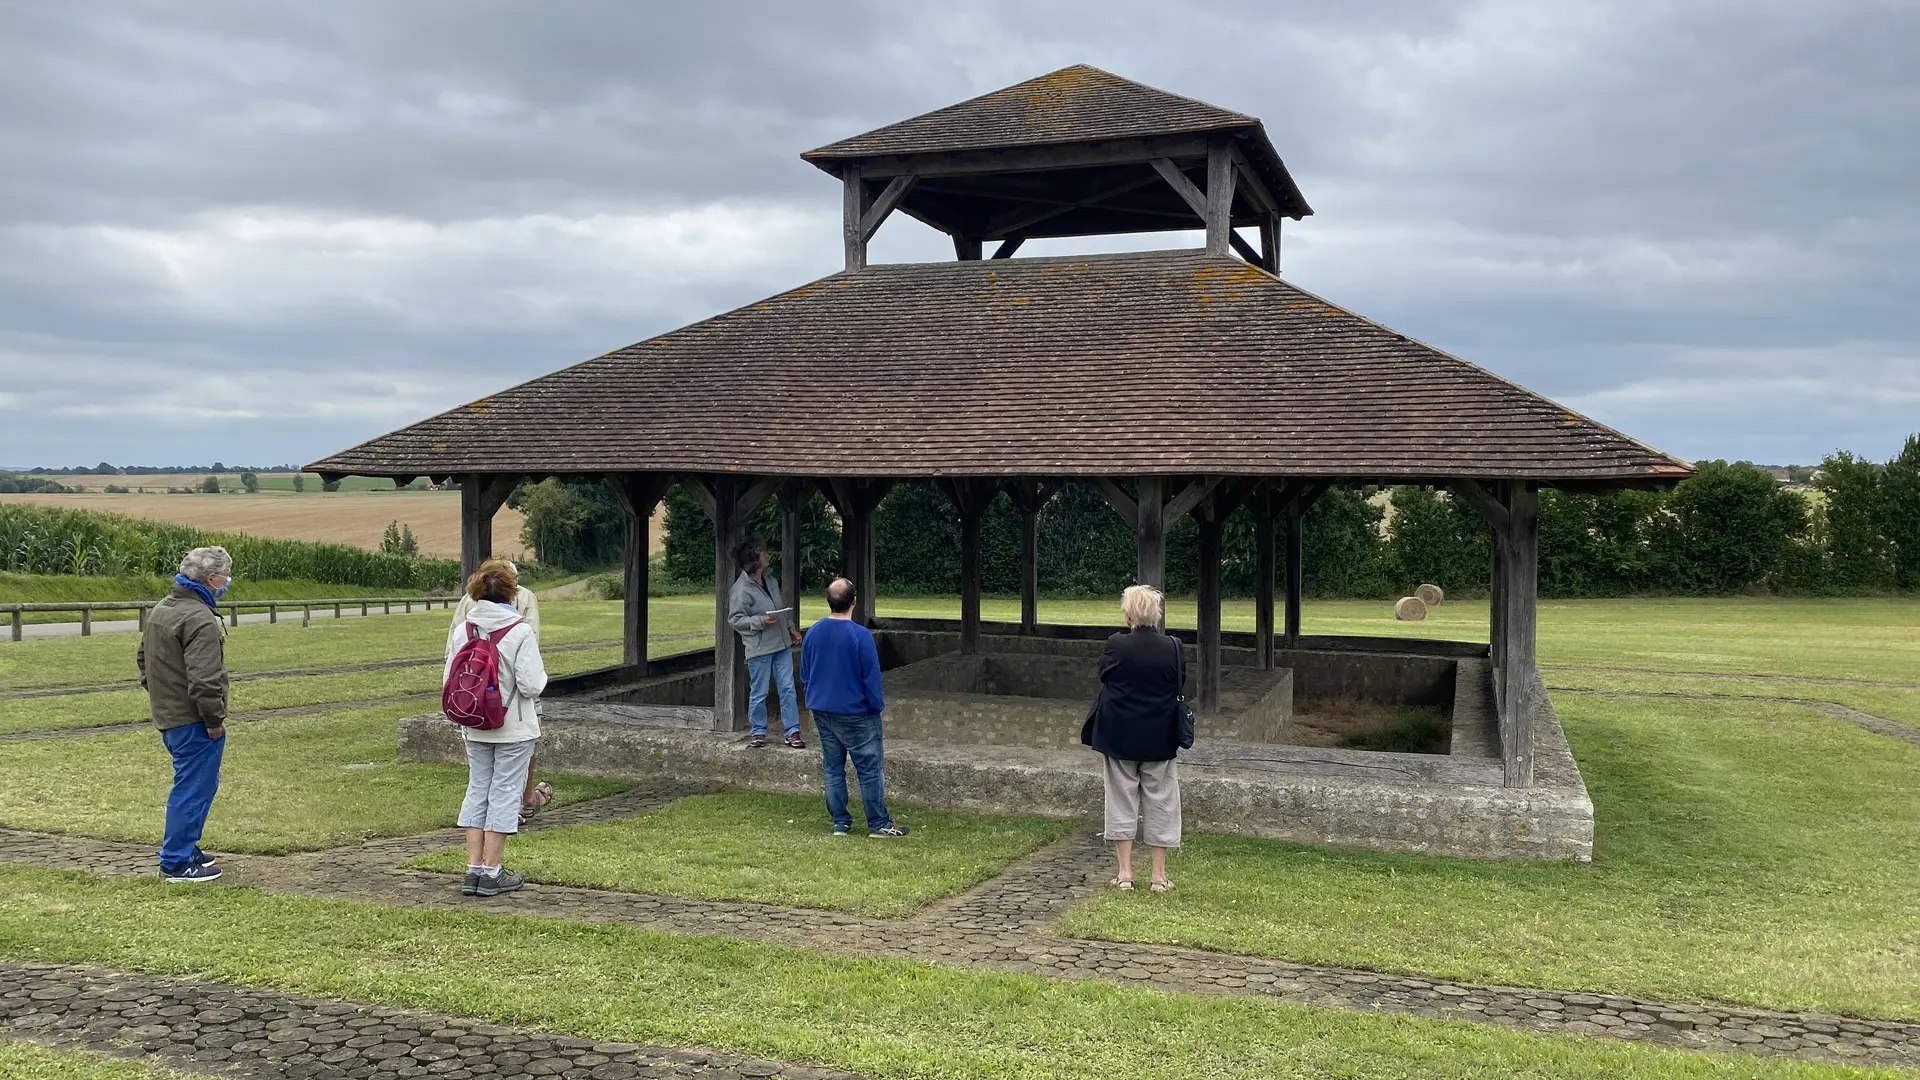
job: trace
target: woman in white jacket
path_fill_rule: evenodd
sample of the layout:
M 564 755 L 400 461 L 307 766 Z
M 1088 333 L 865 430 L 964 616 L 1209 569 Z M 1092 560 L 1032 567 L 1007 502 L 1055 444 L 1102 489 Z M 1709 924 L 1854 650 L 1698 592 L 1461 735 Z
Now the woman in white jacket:
M 502 868 L 506 838 L 518 830 L 523 792 L 540 732 L 537 699 L 548 683 L 535 631 L 512 606 L 518 586 L 517 577 L 507 566 L 489 564 L 468 580 L 467 593 L 474 603 L 465 621 L 454 625 L 449 632 L 443 681 L 450 676 L 455 655 L 468 642 L 468 626 L 491 638 L 505 630 L 497 639 L 499 688 L 507 715 L 501 727 L 489 730 L 462 727 L 470 770 L 468 787 L 457 822 L 466 832 L 469 861 L 461 892 L 466 895 L 491 896 L 521 888 L 524 877 Z

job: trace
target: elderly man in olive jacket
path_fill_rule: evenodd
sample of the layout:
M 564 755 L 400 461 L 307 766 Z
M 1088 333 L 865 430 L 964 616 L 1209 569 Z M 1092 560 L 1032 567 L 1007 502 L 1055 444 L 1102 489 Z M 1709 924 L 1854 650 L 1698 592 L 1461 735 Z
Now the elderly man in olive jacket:
M 215 605 L 231 580 L 232 559 L 224 547 L 195 548 L 184 557 L 172 593 L 151 611 L 137 655 L 143 686 L 149 692 L 151 716 L 173 760 L 174 780 L 167 804 L 163 845 L 158 854 L 164 880 L 177 883 L 213 881 L 221 875 L 216 863 L 197 846 L 218 787 L 228 709 L 229 677 L 224 665 L 224 629 Z

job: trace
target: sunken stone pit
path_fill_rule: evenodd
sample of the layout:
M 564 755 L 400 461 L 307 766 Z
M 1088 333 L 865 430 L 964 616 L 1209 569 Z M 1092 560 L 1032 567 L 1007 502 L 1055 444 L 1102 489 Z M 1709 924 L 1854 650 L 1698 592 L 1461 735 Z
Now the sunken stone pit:
M 1220 711 L 1198 716 L 1196 745 L 1179 756 L 1186 828 L 1380 850 L 1505 859 L 1590 859 L 1592 807 L 1544 689 L 1537 694 L 1533 718 L 1539 784 L 1522 790 L 1504 786 L 1486 647 L 1452 642 L 1312 637 L 1277 651 L 1274 670 L 1259 669 L 1249 636 L 1226 635 Z M 1079 744 L 1079 732 L 1098 685 L 1096 664 L 1108 630 L 1043 625 L 1035 635 L 987 623 L 978 654 L 961 654 L 957 626 L 940 620 L 888 620 L 876 627 L 888 705 L 885 727 L 888 800 L 900 804 L 1070 817 L 1097 816 L 1102 802 L 1098 755 Z M 639 779 L 659 778 L 808 795 L 821 790 L 818 750 L 750 749 L 743 731 L 714 731 L 712 655 L 709 651 L 654 660 L 646 675 L 619 667 L 554 681 L 545 700 L 540 760 L 543 770 Z M 1327 744 L 1331 717 L 1391 716 L 1419 709 L 1439 723 L 1437 752 L 1386 752 Z M 435 715 L 401 722 L 401 760 L 463 762 L 458 731 Z

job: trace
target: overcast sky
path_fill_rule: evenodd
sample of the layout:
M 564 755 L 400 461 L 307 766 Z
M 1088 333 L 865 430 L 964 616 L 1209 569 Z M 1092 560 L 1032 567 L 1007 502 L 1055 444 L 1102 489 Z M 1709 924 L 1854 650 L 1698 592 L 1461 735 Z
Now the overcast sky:
M 1260 117 L 1317 215 L 1285 227 L 1284 275 L 1304 288 L 1465 357 L 1681 457 L 1810 462 L 1839 447 L 1884 460 L 1920 425 L 1920 64 L 1920 6 L 1909 2 L 1197 4 L 803 4 L 194 2 L 6 4 L 0 17 L 0 465 L 305 461 L 470 399 L 839 269 L 838 184 L 796 157 L 802 150 L 1077 62 Z M 875 240 L 875 262 L 951 258 L 947 239 L 898 214 Z M 1197 236 L 1167 234 L 1102 242 L 1098 248 L 1197 246 Z M 1022 254 L 1094 250 L 1091 241 L 1050 241 Z

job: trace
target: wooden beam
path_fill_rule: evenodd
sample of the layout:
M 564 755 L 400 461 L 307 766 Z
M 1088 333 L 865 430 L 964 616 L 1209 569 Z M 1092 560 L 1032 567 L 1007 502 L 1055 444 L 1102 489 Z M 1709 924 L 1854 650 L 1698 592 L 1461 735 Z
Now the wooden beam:
M 849 164 L 843 173 L 843 242 L 846 272 L 853 272 L 866 268 L 867 236 L 861 231 L 868 205 L 868 195 L 858 166 Z
M 1505 785 L 1524 789 L 1534 784 L 1533 718 L 1537 675 L 1535 662 L 1538 544 L 1538 494 L 1526 481 L 1504 481 L 1510 528 L 1505 553 L 1503 600 L 1506 611 L 1504 663 L 1502 669 L 1507 707 L 1501 731 Z
M 1207 221 L 1208 206 L 1205 194 L 1197 187 L 1173 161 L 1167 158 L 1154 159 L 1152 164 L 1157 173 L 1175 190 L 1203 222 Z
M 1037 633 L 1037 605 L 1039 558 L 1039 515 L 1058 489 L 1058 484 L 1042 480 L 1018 479 L 1006 482 L 1004 487 L 1021 516 L 1021 608 L 1020 633 L 1026 637 Z
M 1237 174 L 1236 187 L 1246 191 L 1249 199 L 1263 214 L 1277 214 L 1281 206 L 1267 187 L 1258 172 L 1237 143 L 1231 141 L 1227 146 Z
M 890 480 L 836 478 L 828 481 L 827 488 L 842 517 L 842 574 L 854 584 L 857 595 L 852 617 L 863 625 L 871 625 L 874 618 L 876 579 L 874 559 L 875 535 L 874 511 L 894 482 Z
M 1206 230 L 1206 248 L 1209 253 L 1223 255 L 1227 253 L 1232 229 L 1232 208 L 1235 186 L 1235 174 L 1225 138 L 1219 138 L 1210 146 L 1207 161 L 1206 209 L 1204 215 Z
M 1022 245 L 1025 238 L 1020 236 L 1012 236 L 1003 240 L 992 254 L 991 258 L 997 260 L 1011 258 Z
M 1251 501 L 1255 522 L 1256 563 L 1255 604 L 1256 625 L 1255 630 L 1257 664 L 1261 670 L 1272 670 L 1275 666 L 1274 643 L 1274 616 L 1276 561 L 1273 494 L 1272 484 L 1263 481 Z
M 461 519 L 461 569 L 463 582 L 478 570 L 480 563 L 492 557 L 492 526 L 494 517 L 518 483 L 519 477 L 494 474 L 465 474 L 460 477 Z
M 1126 494 L 1112 478 L 1101 477 L 1094 480 L 1095 485 L 1109 505 L 1116 511 L 1129 526 L 1137 528 L 1140 516 L 1137 501 Z
M 1038 208 L 1029 207 L 1010 212 L 987 223 L 983 235 L 988 239 L 997 239 L 1078 209 L 1100 209 L 1105 200 L 1133 191 L 1159 181 L 1155 175 L 1150 174 L 1100 189 L 1079 200 L 1044 200 L 1048 204 Z M 1041 201 L 1022 198 L 1021 201 Z
M 1265 269 L 1261 253 L 1257 250 L 1236 231 L 1229 229 L 1228 234 L 1228 240 L 1234 252 L 1238 254 L 1249 264 Z
M 738 478 L 723 476 L 713 480 L 716 511 L 713 517 L 715 574 L 714 579 L 715 628 L 713 713 L 714 730 L 724 732 L 744 730 L 747 726 L 747 677 L 742 644 L 729 619 L 731 589 L 739 569 L 733 560 L 733 549 L 743 537 L 744 527 L 743 515 L 738 512 L 741 483 Z
M 1453 480 L 1450 486 L 1466 500 L 1487 522 L 1495 534 L 1504 535 L 1509 531 L 1509 512 L 1499 499 L 1482 484 L 1473 479 Z
M 980 578 L 981 524 L 985 511 L 1000 489 L 998 483 L 970 478 L 945 478 L 939 483 L 961 515 L 961 549 L 960 570 L 961 616 L 960 651 L 964 654 L 977 654 L 980 650 L 981 626 L 981 583 Z
M 952 237 L 957 261 L 980 261 L 983 257 L 983 238 L 978 236 L 965 236 L 955 233 Z
M 1296 645 L 1301 635 L 1301 615 L 1303 584 L 1303 522 L 1305 510 L 1296 496 L 1285 504 L 1285 589 L 1284 640 L 1289 647 Z
M 1170 527 L 1182 517 L 1191 511 L 1221 483 L 1222 477 L 1215 476 L 1198 478 L 1192 481 L 1177 495 L 1167 501 L 1164 507 L 1163 527 Z M 1141 505 L 1145 505 L 1144 498 Z
M 1041 146 L 914 155 L 895 155 L 864 159 L 859 166 L 865 175 L 876 178 L 908 173 L 923 177 L 1038 171 L 1130 164 L 1157 158 L 1197 158 L 1207 153 L 1209 138 L 1200 134 L 1142 139 L 1125 139 L 1080 146 Z
M 710 521 L 717 519 L 717 507 L 713 477 L 695 474 L 680 477 L 683 488 L 692 495 Z
M 646 674 L 648 636 L 649 536 L 650 520 L 653 510 L 669 486 L 670 478 L 664 474 L 616 474 L 607 479 L 622 507 L 625 520 L 623 555 L 623 663 Z
M 778 490 L 783 481 L 779 478 L 770 476 L 755 479 L 742 490 L 738 497 L 736 512 L 742 525 Z
M 900 175 L 893 178 L 882 192 L 865 211 L 860 219 L 860 238 L 863 244 L 868 242 L 913 186 L 918 178 L 912 175 Z

